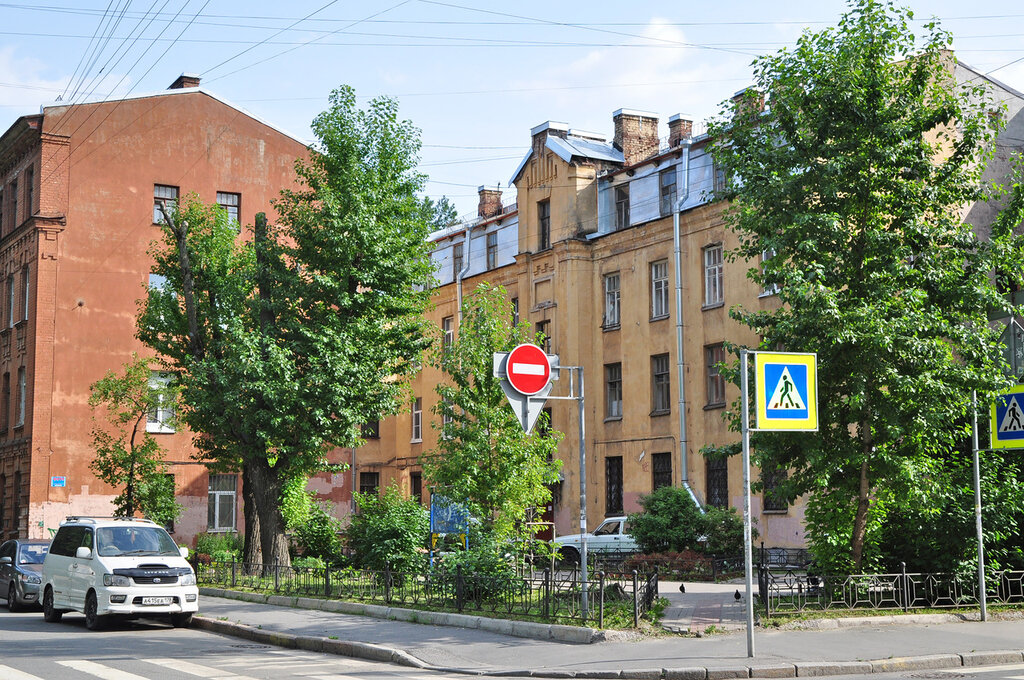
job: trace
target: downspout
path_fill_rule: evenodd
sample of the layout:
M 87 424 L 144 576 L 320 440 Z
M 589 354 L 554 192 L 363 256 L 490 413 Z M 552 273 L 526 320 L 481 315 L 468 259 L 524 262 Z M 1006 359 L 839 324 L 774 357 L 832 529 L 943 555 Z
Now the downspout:
M 465 239 L 464 266 L 456 275 L 457 296 L 458 316 L 459 326 L 461 326 L 463 311 L 463 289 L 462 284 L 464 276 L 468 273 L 471 261 L 471 226 L 467 226 L 465 232 L 466 236 Z
M 680 227 L 680 214 L 690 194 L 690 139 L 682 139 L 684 186 L 673 213 L 673 241 L 675 265 L 675 303 L 676 325 L 678 402 L 680 453 L 681 483 L 699 510 L 703 513 L 704 511 L 689 483 L 688 470 L 688 446 L 686 417 L 684 342 L 684 332 L 682 290 L 682 261 Z

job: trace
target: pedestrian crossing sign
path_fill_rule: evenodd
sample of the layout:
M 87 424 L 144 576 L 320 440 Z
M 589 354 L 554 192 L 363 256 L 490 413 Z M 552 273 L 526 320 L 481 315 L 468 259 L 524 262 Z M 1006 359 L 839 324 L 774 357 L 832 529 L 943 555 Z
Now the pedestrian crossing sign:
M 805 353 L 757 352 L 755 356 L 756 429 L 780 431 L 814 431 L 818 430 L 816 383 L 816 355 Z
M 1024 385 L 1017 385 L 998 395 L 990 410 L 991 449 L 1024 449 Z

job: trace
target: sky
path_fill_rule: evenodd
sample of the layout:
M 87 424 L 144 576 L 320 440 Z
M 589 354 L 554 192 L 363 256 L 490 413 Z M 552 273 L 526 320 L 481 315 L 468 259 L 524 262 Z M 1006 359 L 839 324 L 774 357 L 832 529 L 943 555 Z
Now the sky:
M 0 133 L 22 115 L 38 113 L 40 105 L 55 101 L 74 102 L 161 91 L 183 72 L 199 74 L 204 88 L 305 141 L 312 141 L 309 122 L 326 107 L 332 88 L 352 85 L 362 105 L 377 95 L 397 98 L 401 115 L 422 130 L 421 170 L 429 176 L 426 195 L 450 198 L 462 216 L 475 215 L 479 185 L 503 188 L 505 200 L 515 199 L 510 177 L 530 145 L 529 129 L 548 120 L 612 137 L 612 113 L 621 107 L 659 114 L 664 137 L 670 115 L 683 112 L 699 122 L 718 113 L 719 103 L 751 84 L 753 58 L 792 45 L 803 30 L 820 30 L 836 23 L 848 4 L 834 0 L 779 2 L 724 0 L 716 2 L 521 0 L 515 3 L 421 0 L 293 0 L 287 3 L 252 0 L 0 0 Z M 961 61 L 1024 92 L 1024 5 L 1010 0 L 994 0 L 980 5 L 942 0 L 910 0 L 917 34 L 934 17 L 954 36 L 953 48 Z

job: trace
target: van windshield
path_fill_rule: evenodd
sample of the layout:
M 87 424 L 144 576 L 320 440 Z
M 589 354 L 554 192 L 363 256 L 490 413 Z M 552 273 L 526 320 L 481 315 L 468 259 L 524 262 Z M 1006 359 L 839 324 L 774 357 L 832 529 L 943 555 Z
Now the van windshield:
M 98 554 L 105 556 L 140 555 L 176 555 L 180 555 L 179 549 L 166 531 L 159 527 L 146 527 L 130 526 L 128 527 L 101 527 L 96 530 L 96 541 Z

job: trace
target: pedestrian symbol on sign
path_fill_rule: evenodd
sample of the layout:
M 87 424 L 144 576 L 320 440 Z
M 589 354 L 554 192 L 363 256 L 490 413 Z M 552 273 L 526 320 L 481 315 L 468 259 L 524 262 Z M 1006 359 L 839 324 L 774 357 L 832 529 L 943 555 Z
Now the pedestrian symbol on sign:
M 1007 391 L 997 395 L 991 406 L 990 428 L 991 438 L 991 448 L 998 449 L 1019 449 L 1024 448 L 1024 385 L 1016 385 Z
M 803 402 L 799 393 L 794 386 L 793 379 L 788 366 L 783 368 L 781 376 L 773 393 L 769 403 L 769 409 L 788 409 L 802 411 L 806 409 L 806 405 Z
M 1021 421 L 1021 409 L 1016 396 L 1011 398 L 1005 414 L 999 427 L 999 432 L 1024 432 L 1024 425 Z

